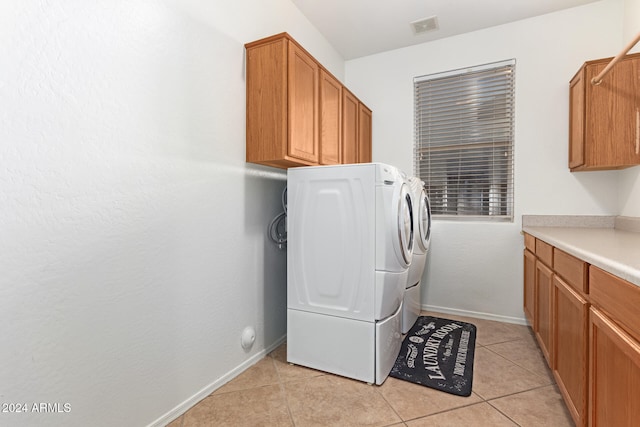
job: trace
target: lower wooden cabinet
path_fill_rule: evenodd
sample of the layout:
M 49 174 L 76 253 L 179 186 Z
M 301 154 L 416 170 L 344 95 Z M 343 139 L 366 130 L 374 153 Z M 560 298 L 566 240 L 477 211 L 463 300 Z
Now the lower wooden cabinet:
M 534 326 L 535 298 L 535 277 L 536 271 L 535 267 L 536 259 L 534 254 L 525 248 L 524 253 L 524 290 L 523 301 L 524 313 L 531 326 Z
M 589 373 L 589 425 L 601 427 L 616 426 L 636 426 L 640 424 L 640 313 L 638 309 L 640 305 L 640 287 L 591 265 L 589 271 L 590 296 L 592 305 L 590 314 Z
M 548 362 L 571 416 L 578 427 L 625 427 L 640 426 L 640 309 L 640 287 L 626 281 L 525 233 L 524 268 L 524 312 L 532 326 L 541 350 Z
M 588 327 L 589 304 L 585 298 L 561 279 L 558 275 L 554 275 L 553 280 L 553 341 L 554 355 L 551 367 L 560 391 L 564 398 L 573 419 L 577 426 L 586 426 L 587 383 Z
M 536 277 L 534 326 L 534 331 L 541 349 L 548 363 L 551 364 L 552 350 L 552 281 L 553 273 L 551 269 L 537 259 L 536 264 Z
M 589 427 L 627 427 L 638 426 L 640 422 L 640 344 L 606 315 L 592 306 L 590 313 L 590 379 L 589 402 Z

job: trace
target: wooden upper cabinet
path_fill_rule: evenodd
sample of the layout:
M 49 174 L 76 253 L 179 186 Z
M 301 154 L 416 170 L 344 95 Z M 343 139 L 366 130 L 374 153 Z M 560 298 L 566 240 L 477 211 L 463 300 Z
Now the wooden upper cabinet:
M 287 113 L 288 105 L 288 41 L 284 39 L 266 40 L 258 46 L 250 44 L 246 46 L 246 55 L 247 59 L 246 70 L 246 162 L 261 163 L 278 167 L 285 167 L 296 163 L 288 159 L 288 117 Z
M 344 88 L 342 99 L 343 118 L 342 125 L 342 138 L 343 146 L 342 159 L 345 164 L 358 162 L 358 100 L 352 93 L 345 89 Z
M 367 163 L 372 161 L 372 114 L 371 110 L 361 103 L 359 103 L 358 118 L 358 127 L 359 131 L 358 138 L 358 163 Z
M 343 135 L 343 163 L 367 163 L 372 161 L 372 114 L 370 109 L 356 98 L 352 93 L 345 89 L 343 91 Z
M 591 80 L 605 68 L 612 58 L 608 58 L 586 62 L 570 82 L 569 167 L 572 171 L 591 170 L 619 169 L 640 164 L 640 54 L 632 54 L 625 57 L 617 63 L 598 85 L 591 84 Z
M 325 165 L 358 162 L 358 139 L 360 135 L 358 127 L 358 109 L 362 104 L 354 97 L 356 103 L 354 119 L 344 117 L 344 95 L 346 88 L 304 49 L 286 33 L 282 33 L 246 44 L 246 161 L 282 168 L 310 165 Z M 345 148 L 345 129 L 354 131 L 353 144 Z M 372 120 L 369 113 L 368 124 Z M 370 124 L 368 137 L 370 142 Z
M 291 39 L 282 34 L 245 45 L 247 56 L 246 67 L 246 161 L 284 168 L 295 166 L 319 164 L 319 65 L 308 53 Z
M 288 99 L 289 130 L 288 151 L 289 156 L 315 163 L 319 161 L 318 143 L 319 93 L 318 95 L 319 67 L 312 57 L 305 53 L 303 49 L 290 42 L 289 44 L 288 83 L 289 94 Z
M 569 169 L 579 168 L 584 165 L 584 121 L 585 117 L 584 94 L 585 90 L 584 85 L 584 73 L 578 73 L 570 83 L 570 96 L 569 145 Z
M 342 86 L 337 80 L 324 70 L 320 70 L 320 77 L 320 164 L 326 165 L 333 164 L 340 164 L 342 157 L 342 142 L 341 127 L 342 105 Z

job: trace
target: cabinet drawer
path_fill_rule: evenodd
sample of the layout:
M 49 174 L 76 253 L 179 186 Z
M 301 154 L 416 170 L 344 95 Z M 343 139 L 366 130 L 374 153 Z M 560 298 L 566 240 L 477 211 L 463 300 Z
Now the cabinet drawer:
M 637 307 L 640 307 L 640 287 L 593 266 L 589 266 L 589 287 L 592 304 L 600 308 L 608 314 L 615 322 L 619 324 L 636 339 L 640 341 L 640 312 Z
M 535 237 L 526 233 L 524 233 L 524 240 L 525 246 L 530 252 L 535 253 Z
M 588 275 L 588 264 L 554 247 L 553 254 L 553 264 L 555 272 L 561 276 L 570 286 L 584 294 L 588 293 L 587 279 Z
M 539 260 L 540 260 L 549 267 L 553 267 L 553 247 L 543 241 L 536 239 L 535 242 L 535 253 Z

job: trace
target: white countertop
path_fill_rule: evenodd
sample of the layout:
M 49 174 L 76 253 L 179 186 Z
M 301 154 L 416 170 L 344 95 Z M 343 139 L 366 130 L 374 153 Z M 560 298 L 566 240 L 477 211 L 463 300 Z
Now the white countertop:
M 611 228 L 567 227 L 524 226 L 523 231 L 552 245 L 574 256 L 636 285 L 640 287 L 640 233 Z

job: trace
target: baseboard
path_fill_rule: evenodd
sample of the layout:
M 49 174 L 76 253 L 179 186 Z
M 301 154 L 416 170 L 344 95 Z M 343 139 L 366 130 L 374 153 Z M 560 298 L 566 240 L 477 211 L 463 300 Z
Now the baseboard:
M 183 402 L 148 425 L 147 427 L 163 427 L 170 423 L 182 415 L 199 402 L 219 388 L 236 377 L 261 360 L 268 354 L 286 341 L 286 335 L 283 336 L 263 350 L 255 354 L 232 370 L 205 387 Z
M 498 315 L 494 314 L 450 308 L 430 305 L 422 305 L 422 310 L 431 311 L 446 314 L 450 314 L 489 320 L 521 325 L 528 326 L 528 323 L 524 317 L 520 318 L 516 317 Z

